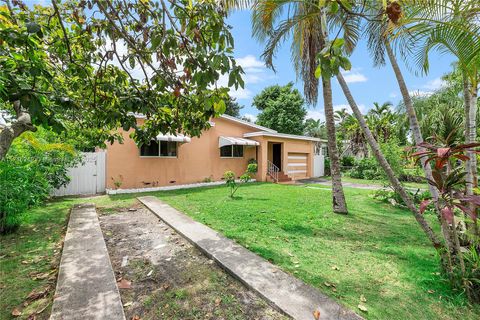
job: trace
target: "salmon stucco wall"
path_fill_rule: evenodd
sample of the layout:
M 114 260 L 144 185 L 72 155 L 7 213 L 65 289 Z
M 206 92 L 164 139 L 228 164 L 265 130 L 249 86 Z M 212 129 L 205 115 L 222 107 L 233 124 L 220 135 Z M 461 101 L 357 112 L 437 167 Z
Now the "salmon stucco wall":
M 213 119 L 214 126 L 202 134 L 200 138 L 192 137 L 191 142 L 178 144 L 177 158 L 145 157 L 140 157 L 139 149 L 134 141 L 129 136 L 129 132 L 121 131 L 124 138 L 123 145 L 117 142 L 107 147 L 106 178 L 106 184 L 108 189 L 116 189 L 114 182 L 118 181 L 120 189 L 143 188 L 181 184 L 196 183 L 208 180 L 220 181 L 225 171 L 229 170 L 234 171 L 238 177 L 245 172 L 249 159 L 256 158 L 256 147 L 244 147 L 244 156 L 240 158 L 221 158 L 218 145 L 220 136 L 242 137 L 244 133 L 259 131 L 254 128 L 222 118 Z
M 255 137 L 249 138 L 259 141 L 261 146 L 259 148 L 258 152 L 259 174 L 258 172 L 259 178 L 263 181 L 267 180 L 267 160 L 272 161 L 272 143 L 281 143 L 282 161 L 282 168 L 279 169 L 286 174 L 288 171 L 288 164 L 297 161 L 288 159 L 289 154 L 303 154 L 307 157 L 306 162 L 306 174 L 297 174 L 294 176 L 288 175 L 294 179 L 299 179 L 313 176 L 313 164 L 314 144 L 312 141 L 304 140 L 292 139 L 280 137 L 260 136 L 262 137 Z

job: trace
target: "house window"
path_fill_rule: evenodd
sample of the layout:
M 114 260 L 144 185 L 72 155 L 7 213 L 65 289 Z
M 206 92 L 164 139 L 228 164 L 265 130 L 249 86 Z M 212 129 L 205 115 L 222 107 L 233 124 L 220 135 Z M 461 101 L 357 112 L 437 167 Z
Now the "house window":
M 177 143 L 170 141 L 152 141 L 147 145 L 141 145 L 140 150 L 140 156 L 145 157 L 177 157 Z
M 241 145 L 227 145 L 229 146 L 224 146 L 220 148 L 220 156 L 228 158 L 228 157 L 235 158 L 239 158 L 243 157 L 243 146 Z

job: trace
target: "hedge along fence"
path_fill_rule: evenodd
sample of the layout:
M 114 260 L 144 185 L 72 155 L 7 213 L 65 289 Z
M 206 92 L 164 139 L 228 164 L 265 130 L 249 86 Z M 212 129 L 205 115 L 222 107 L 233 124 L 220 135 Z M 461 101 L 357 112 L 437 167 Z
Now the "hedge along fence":
M 15 140 L 6 157 L 0 163 L 0 233 L 6 233 L 15 231 L 23 221 L 22 217 L 30 207 L 42 204 L 50 195 L 52 190 L 60 187 L 70 182 L 67 173 L 68 168 L 76 164 L 80 159 L 76 151 L 70 145 L 58 142 L 59 136 L 43 128 L 34 133 L 28 132 L 23 134 L 19 139 Z

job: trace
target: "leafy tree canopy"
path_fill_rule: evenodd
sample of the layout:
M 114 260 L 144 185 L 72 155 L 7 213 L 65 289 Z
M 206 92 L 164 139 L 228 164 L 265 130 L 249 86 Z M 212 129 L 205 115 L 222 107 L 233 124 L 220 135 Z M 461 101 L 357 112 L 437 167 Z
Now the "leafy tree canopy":
M 257 124 L 268 127 L 282 133 L 302 135 L 304 132 L 304 120 L 307 113 L 304 100 L 299 91 L 293 88 L 293 83 L 291 82 L 284 86 L 276 85 L 265 88 L 262 92 L 255 96 L 253 100 L 253 105 L 262 112 L 258 116 Z
M 143 0 L 133 1 L 72 0 L 54 1 L 47 7 L 37 5 L 32 9 L 21 2 L 7 0 L 0 8 L 0 108 L 7 111 L 8 124 L 0 129 L 0 160 L 5 156 L 13 140 L 23 132 L 41 126 L 83 134 L 97 145 L 122 139 L 115 129 L 121 127 L 126 130 L 136 129 L 133 136 L 139 143 L 148 141 L 159 133 L 171 133 L 180 132 L 191 135 L 199 135 L 208 125 L 209 118 L 224 112 L 229 89 L 214 86 L 221 75 L 229 75 L 229 86 L 243 86 L 241 67 L 236 65 L 233 55 L 233 38 L 224 22 L 225 13 L 214 0 L 196 1 Z M 136 125 L 135 113 L 145 114 L 148 118 L 142 126 Z

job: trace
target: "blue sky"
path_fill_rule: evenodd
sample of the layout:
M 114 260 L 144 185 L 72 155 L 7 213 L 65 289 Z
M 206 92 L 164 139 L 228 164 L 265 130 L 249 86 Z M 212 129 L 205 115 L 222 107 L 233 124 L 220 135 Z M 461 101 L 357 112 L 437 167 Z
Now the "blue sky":
M 232 90 L 231 95 L 237 98 L 238 102 L 246 107 L 241 110 L 241 115 L 246 115 L 253 118 L 258 114 L 258 110 L 251 106 L 253 97 L 267 86 L 275 84 L 285 84 L 291 81 L 295 82 L 296 87 L 302 92 L 303 85 L 301 81 L 296 81 L 296 76 L 290 58 L 290 44 L 287 40 L 278 52 L 274 62 L 276 73 L 265 67 L 260 57 L 263 51 L 263 45 L 251 37 L 250 11 L 235 11 L 228 19 L 228 23 L 233 27 L 232 31 L 235 41 L 235 57 L 238 63 L 242 65 L 246 73 L 244 77 L 246 87 L 242 90 Z M 400 100 L 400 92 L 390 65 L 380 68 L 375 68 L 365 45 L 363 39 L 351 57 L 352 71 L 343 74 L 347 81 L 357 102 L 361 107 L 362 111 L 366 112 L 372 106 L 373 102 L 382 102 L 390 101 L 396 105 Z M 402 70 L 409 90 L 418 94 L 426 94 L 442 86 L 440 77 L 451 70 L 451 63 L 455 60 L 451 56 L 434 53 L 430 57 L 430 71 L 427 76 L 421 77 L 409 72 L 405 66 L 401 63 Z M 343 95 L 336 81 L 332 81 L 334 93 L 333 98 L 335 109 L 345 107 L 350 110 Z M 308 117 L 324 120 L 323 103 L 320 92 L 318 104 L 314 107 L 308 106 Z

